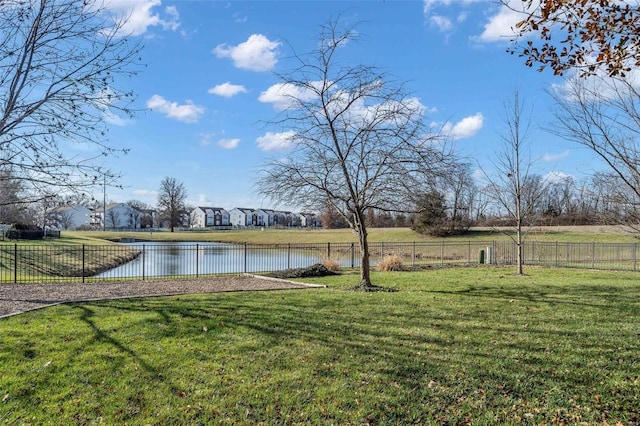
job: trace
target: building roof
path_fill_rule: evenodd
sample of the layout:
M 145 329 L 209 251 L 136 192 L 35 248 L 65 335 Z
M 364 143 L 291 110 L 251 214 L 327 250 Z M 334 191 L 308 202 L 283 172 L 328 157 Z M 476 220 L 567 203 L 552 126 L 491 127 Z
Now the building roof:
M 218 211 L 222 212 L 227 211 L 223 208 L 219 207 L 206 207 L 200 206 L 196 208 L 199 209 L 206 213 L 207 213 L 207 210 L 210 210 L 215 212 Z

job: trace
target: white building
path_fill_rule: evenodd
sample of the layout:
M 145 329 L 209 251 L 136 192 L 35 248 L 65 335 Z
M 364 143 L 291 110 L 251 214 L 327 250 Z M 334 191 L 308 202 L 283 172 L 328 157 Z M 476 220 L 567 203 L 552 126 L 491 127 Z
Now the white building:
M 197 207 L 189 213 L 191 218 L 190 222 L 192 228 L 200 228 L 222 226 L 230 226 L 230 213 L 223 208 L 211 207 Z
M 54 208 L 46 213 L 46 226 L 59 230 L 73 230 L 90 225 L 92 212 L 87 207 L 80 205 L 68 205 Z
M 237 207 L 229 211 L 230 217 L 230 224 L 235 227 L 241 227 L 250 226 L 254 225 L 254 210 L 247 208 L 237 208 Z
M 274 223 L 274 217 L 275 213 L 274 210 L 268 209 L 258 209 L 254 211 L 255 221 L 254 225 L 259 226 L 272 226 Z
M 300 226 L 305 227 L 318 227 L 322 226 L 320 219 L 318 218 L 316 214 L 312 213 L 300 213 Z
M 115 229 L 119 228 L 136 229 L 141 227 L 141 213 L 136 209 L 124 203 L 113 203 L 107 205 L 104 209 L 101 207 L 96 209 L 93 216 L 93 226 L 104 227 L 107 229 Z

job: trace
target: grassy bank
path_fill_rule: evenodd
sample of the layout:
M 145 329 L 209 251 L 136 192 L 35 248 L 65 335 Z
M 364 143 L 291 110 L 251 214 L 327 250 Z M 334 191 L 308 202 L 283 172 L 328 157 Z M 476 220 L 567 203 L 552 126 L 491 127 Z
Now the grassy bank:
M 118 246 L 114 243 L 100 239 L 74 234 L 63 233 L 61 238 L 57 238 L 33 241 L 13 241 L 0 243 L 0 280 L 9 282 L 26 280 L 33 281 L 41 278 L 44 282 L 51 277 L 72 277 L 91 276 L 128 262 L 135 258 L 139 255 L 139 251 L 130 247 Z M 16 253 L 18 257 L 18 266 L 16 274 Z M 110 249 L 103 248 L 110 245 Z
M 78 238 L 117 240 L 121 238 L 133 238 L 143 241 L 199 241 L 266 244 L 307 243 L 340 243 L 357 242 L 355 235 L 348 229 L 329 230 L 317 229 L 266 229 L 239 229 L 219 231 L 185 232 L 105 232 L 99 231 L 63 232 L 63 234 Z M 530 231 L 526 237 L 531 240 L 542 241 L 577 242 L 636 242 L 635 234 L 628 232 L 616 227 L 595 226 L 591 227 L 553 227 L 537 228 Z M 371 228 L 369 232 L 369 241 L 374 242 L 454 241 L 479 241 L 508 240 L 510 234 L 489 228 L 477 228 L 463 235 L 443 239 L 419 234 L 408 228 Z
M 451 424 L 544 424 L 610 423 L 637 424 L 640 420 L 640 367 L 636 358 L 640 348 L 640 291 L 636 274 L 529 268 L 527 277 L 515 277 L 511 269 L 469 268 L 406 273 L 375 273 L 374 282 L 401 290 L 393 293 L 362 294 L 341 290 L 358 282 L 354 275 L 311 280 L 331 286 L 327 289 L 279 292 L 221 294 L 96 302 L 58 306 L 0 320 L 0 423 L 113 424 Z

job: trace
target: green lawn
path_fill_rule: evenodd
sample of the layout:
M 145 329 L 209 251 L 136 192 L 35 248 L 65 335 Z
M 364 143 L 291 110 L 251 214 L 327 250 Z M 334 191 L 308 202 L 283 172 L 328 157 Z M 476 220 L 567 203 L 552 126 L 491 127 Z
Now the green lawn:
M 356 274 L 307 281 L 328 284 L 328 289 L 234 293 L 110 301 L 63 305 L 0 320 L 0 423 L 17 424 L 354 424 L 597 424 L 638 424 L 640 420 L 640 290 L 638 274 L 528 268 L 526 277 L 513 276 L 513 269 L 479 267 L 396 273 L 374 273 L 374 283 L 396 288 L 398 292 L 365 294 L 343 290 L 358 282 Z

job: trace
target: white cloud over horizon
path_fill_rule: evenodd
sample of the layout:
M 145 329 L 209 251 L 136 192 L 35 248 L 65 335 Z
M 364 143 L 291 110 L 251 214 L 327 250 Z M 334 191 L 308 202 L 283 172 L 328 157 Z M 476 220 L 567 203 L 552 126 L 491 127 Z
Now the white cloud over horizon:
M 549 172 L 543 176 L 543 181 L 548 182 L 546 183 L 558 184 L 567 182 L 569 180 L 573 180 L 573 176 L 560 171 L 552 171 L 554 172 Z
M 281 43 L 270 40 L 262 34 L 252 34 L 246 41 L 234 46 L 229 45 L 225 43 L 216 46 L 213 52 L 218 58 L 231 58 L 237 68 L 245 69 L 258 72 L 269 71 L 273 69 L 278 61 L 277 56 L 277 50 Z
M 189 99 L 185 103 L 181 105 L 175 102 L 171 102 L 158 95 L 153 95 L 146 103 L 147 108 L 157 111 L 166 115 L 167 117 L 172 118 L 185 123 L 196 123 L 204 113 L 206 109 L 202 106 L 196 105 Z
M 219 84 L 208 90 L 208 93 L 224 97 L 230 98 L 238 94 L 243 93 L 248 93 L 247 89 L 241 85 L 235 85 L 228 81 L 222 84 Z
M 484 117 L 482 113 L 479 112 L 472 116 L 466 117 L 454 124 L 450 122 L 447 122 L 442 125 L 442 132 L 448 136 L 455 140 L 467 138 L 474 136 L 483 126 L 484 122 Z M 435 128 L 435 124 L 431 126 Z
M 276 110 L 281 111 L 285 110 L 295 105 L 296 101 L 308 101 L 312 99 L 316 96 L 312 90 L 304 87 L 289 83 L 276 83 L 261 93 L 258 99 L 260 102 L 267 103 L 271 103 Z M 321 84 L 321 82 L 310 83 L 313 84 Z
M 284 132 L 276 133 L 268 132 L 264 135 L 257 138 L 256 142 L 258 146 L 261 150 L 266 151 L 282 150 L 290 148 L 293 144 L 292 139 L 296 133 L 292 131 L 288 131 Z
M 241 141 L 239 138 L 224 138 L 222 139 L 221 139 L 217 142 L 219 146 L 225 149 L 233 149 L 237 147 Z

